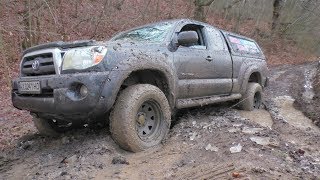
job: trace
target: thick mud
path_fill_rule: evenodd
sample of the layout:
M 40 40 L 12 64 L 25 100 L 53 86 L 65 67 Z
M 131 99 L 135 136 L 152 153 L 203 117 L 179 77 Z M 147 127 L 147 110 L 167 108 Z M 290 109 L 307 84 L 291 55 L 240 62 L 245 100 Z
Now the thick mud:
M 233 104 L 229 103 L 190 109 L 180 111 L 167 139 L 159 146 L 140 153 L 132 153 L 122 150 L 113 141 L 107 128 L 98 130 L 94 130 L 86 128 L 69 132 L 58 138 L 48 138 L 37 135 L 34 128 L 27 134 L 16 141 L 16 145 L 6 147 L 0 154 L 0 179 L 231 179 L 235 178 L 246 179 L 318 179 L 320 175 L 320 144 L 318 143 L 320 136 L 319 128 L 315 126 L 309 116 L 304 115 L 307 111 L 296 109 L 299 99 L 305 91 L 305 81 L 304 70 L 313 66 L 309 64 L 296 66 L 285 66 L 272 68 L 270 85 L 265 91 L 264 109 L 248 112 L 231 108 Z M 19 128 L 24 128 L 22 124 L 18 124 Z M 316 92 L 312 100 L 318 96 Z M 313 86 L 313 91 L 317 87 Z
M 289 103 L 290 105 L 292 101 L 294 108 L 300 110 L 310 119 L 317 125 L 320 127 L 320 69 L 319 62 L 310 63 L 297 65 L 284 65 L 273 68 L 270 69 L 271 75 L 271 85 L 266 93 L 267 98 L 273 97 L 271 98 L 282 96 L 291 96 L 286 99 L 291 99 Z

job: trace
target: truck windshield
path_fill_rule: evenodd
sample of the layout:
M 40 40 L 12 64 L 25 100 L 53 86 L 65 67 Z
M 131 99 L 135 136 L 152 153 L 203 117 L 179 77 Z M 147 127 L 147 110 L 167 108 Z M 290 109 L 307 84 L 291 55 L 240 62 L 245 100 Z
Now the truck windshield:
M 173 26 L 173 24 L 171 23 L 160 23 L 162 24 L 158 24 L 151 26 L 147 26 L 142 28 L 131 30 L 133 31 L 126 32 L 117 36 L 112 39 L 112 41 L 140 41 L 154 43 L 164 42 L 166 36 L 169 31 Z

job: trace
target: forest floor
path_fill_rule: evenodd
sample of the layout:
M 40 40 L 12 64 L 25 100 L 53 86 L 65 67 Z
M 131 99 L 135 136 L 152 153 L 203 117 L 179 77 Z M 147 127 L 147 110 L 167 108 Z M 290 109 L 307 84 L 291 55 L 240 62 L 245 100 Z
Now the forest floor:
M 120 149 L 113 141 L 107 128 L 96 130 L 86 128 L 69 132 L 58 138 L 49 138 L 38 135 L 27 112 L 15 110 L 11 104 L 9 95 L 2 95 L 0 107 L 0 179 L 151 179 L 235 179 L 316 179 L 320 177 L 320 129 L 311 121 L 319 119 L 319 95 L 313 91 L 318 89 L 316 75 L 318 71 L 318 63 L 309 63 L 299 65 L 283 65 L 270 68 L 270 84 L 265 90 L 264 108 L 250 112 L 242 111 L 232 108 L 232 103 L 201 107 L 180 111 L 167 139 L 159 146 L 140 153 L 131 153 Z

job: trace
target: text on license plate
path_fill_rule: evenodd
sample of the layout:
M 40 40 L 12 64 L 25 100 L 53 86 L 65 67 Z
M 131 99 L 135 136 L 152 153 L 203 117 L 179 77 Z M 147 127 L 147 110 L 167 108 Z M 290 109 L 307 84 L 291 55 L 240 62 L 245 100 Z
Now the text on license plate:
M 19 92 L 22 93 L 34 93 L 39 94 L 41 90 L 40 86 L 40 82 L 38 81 L 32 81 L 28 82 L 19 82 Z

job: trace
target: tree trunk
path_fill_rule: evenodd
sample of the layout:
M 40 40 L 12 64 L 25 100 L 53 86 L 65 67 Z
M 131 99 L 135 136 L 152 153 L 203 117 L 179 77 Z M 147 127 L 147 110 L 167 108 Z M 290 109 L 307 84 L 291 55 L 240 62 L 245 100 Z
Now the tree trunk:
M 65 21 L 67 20 L 63 19 L 66 17 L 65 10 L 65 4 L 63 2 L 65 1 L 59 0 L 58 3 L 59 3 L 58 7 L 59 15 L 59 21 L 60 23 L 58 27 L 59 27 L 58 32 L 61 36 L 62 41 L 68 41 L 68 37 L 65 26 Z
M 204 7 L 202 6 L 196 6 L 195 9 L 194 15 L 194 19 L 195 19 L 199 21 L 203 21 L 203 23 L 206 19 L 204 15 Z
M 1 62 L 4 72 L 5 76 L 4 74 L 4 79 L 5 79 L 7 83 L 7 87 L 10 87 L 11 83 L 11 82 L 10 78 L 11 79 L 9 67 L 6 56 L 6 51 L 4 45 L 3 36 L 2 38 L 1 28 L 0 31 L 0 61 L 2 58 L 2 62 Z
M 196 7 L 195 8 L 194 15 L 194 19 L 196 19 L 196 20 L 205 22 L 206 20 L 206 16 L 204 12 L 204 8 L 207 6 L 209 6 L 216 0 L 194 0 L 194 3 Z
M 256 36 L 257 35 L 259 31 L 260 23 L 262 16 L 265 10 L 265 3 L 263 1 L 259 1 L 260 4 L 259 5 L 260 9 L 261 8 L 257 17 L 254 30 L 253 35 L 254 36 Z
M 278 27 L 280 22 L 280 15 L 285 2 L 285 0 L 274 0 L 273 7 L 273 12 L 272 23 L 272 27 L 271 28 L 273 34 Z
M 242 5 L 239 6 L 238 13 L 236 21 L 236 25 L 234 26 L 234 30 L 237 34 L 239 31 L 240 26 L 243 13 L 243 12 L 245 8 L 246 0 L 242 0 Z
M 230 10 L 236 5 L 242 1 L 243 0 L 234 0 L 230 3 L 227 1 L 225 1 L 225 4 L 223 8 L 224 19 L 227 19 L 228 13 L 229 9 Z
M 35 1 L 28 0 L 24 0 L 24 9 L 22 15 L 23 21 L 22 19 L 22 24 L 24 28 L 24 38 L 22 44 L 22 48 L 25 49 L 35 45 L 39 43 L 41 37 L 40 28 L 40 18 L 39 14 L 35 15 L 34 14 L 35 9 L 38 9 L 40 6 L 32 2 L 34 2 Z
M 22 45 L 23 49 L 29 48 L 29 47 L 33 46 L 32 37 L 33 37 L 32 24 L 32 15 L 30 14 L 31 8 L 31 4 L 30 0 L 24 0 L 24 6 L 23 21 L 22 21 L 24 28 L 25 36 L 23 40 Z

